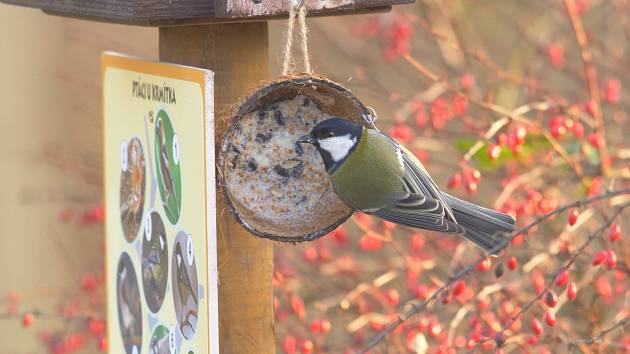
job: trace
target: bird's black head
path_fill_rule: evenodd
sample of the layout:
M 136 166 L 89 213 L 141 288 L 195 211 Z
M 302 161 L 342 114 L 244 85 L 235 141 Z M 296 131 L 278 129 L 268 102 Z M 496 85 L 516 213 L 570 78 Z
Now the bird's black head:
M 342 164 L 359 143 L 363 126 L 350 120 L 339 118 L 332 118 L 323 121 L 317 124 L 308 135 L 299 138 L 297 142 L 313 144 L 318 150 L 323 160 L 327 172 L 332 173 Z

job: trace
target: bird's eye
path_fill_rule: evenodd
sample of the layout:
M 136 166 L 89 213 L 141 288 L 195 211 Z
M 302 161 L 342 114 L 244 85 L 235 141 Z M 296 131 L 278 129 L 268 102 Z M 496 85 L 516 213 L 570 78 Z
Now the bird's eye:
M 334 132 L 331 130 L 327 128 L 325 128 L 320 130 L 319 130 L 316 135 L 318 139 L 324 139 L 334 137 Z

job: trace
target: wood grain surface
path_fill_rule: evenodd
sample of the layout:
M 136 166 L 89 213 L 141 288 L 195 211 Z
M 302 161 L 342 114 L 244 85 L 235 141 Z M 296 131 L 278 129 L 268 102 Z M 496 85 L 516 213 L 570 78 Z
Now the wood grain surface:
M 275 352 L 272 275 L 273 271 L 273 249 L 271 241 L 257 238 L 245 231 L 227 210 L 219 192 L 217 192 L 217 207 L 219 295 L 220 345 L 222 353 L 257 353 L 262 354 Z M 171 27 L 160 28 L 159 42 L 160 50 L 160 60 L 210 69 L 215 72 L 215 121 L 216 141 L 220 143 L 233 106 L 262 80 L 268 79 L 268 31 L 266 22 L 251 23 Z
M 54 15 L 82 18 L 90 20 L 148 26 L 158 26 L 205 23 L 256 21 L 277 18 L 286 17 L 288 13 L 288 3 L 284 0 L 145 0 L 141 1 L 127 0 L 0 0 L 1 3 L 37 8 Z M 391 5 L 413 3 L 415 0 L 305 0 L 310 16 L 338 15 L 359 13 L 380 12 L 391 10 Z

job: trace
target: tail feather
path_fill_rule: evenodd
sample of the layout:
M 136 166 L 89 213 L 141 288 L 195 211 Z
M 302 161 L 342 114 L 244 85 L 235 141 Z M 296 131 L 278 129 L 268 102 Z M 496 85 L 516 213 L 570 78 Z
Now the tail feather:
M 479 206 L 459 199 L 445 193 L 442 193 L 446 202 L 452 210 L 457 223 L 465 228 L 464 236 L 477 245 L 487 251 L 494 249 L 510 235 L 507 235 L 515 229 L 515 219 L 509 215 Z

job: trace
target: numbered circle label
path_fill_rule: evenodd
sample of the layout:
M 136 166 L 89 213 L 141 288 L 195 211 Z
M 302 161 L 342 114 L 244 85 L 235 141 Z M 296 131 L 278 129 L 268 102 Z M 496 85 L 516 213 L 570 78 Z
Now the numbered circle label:
M 126 141 L 121 143 L 121 167 L 122 171 L 126 172 L 128 169 L 128 144 Z
M 152 236 L 152 221 L 151 214 L 149 213 L 147 213 L 145 217 L 145 236 L 147 241 L 150 241 Z
M 187 261 L 189 266 L 192 266 L 194 258 L 194 253 L 193 249 L 192 238 L 190 234 L 188 234 L 186 247 Z
M 172 324 L 169 330 L 169 344 L 170 352 L 171 354 L 175 354 L 176 352 L 176 343 L 175 332 L 175 328 Z
M 174 134 L 173 139 L 173 157 L 174 163 L 178 165 L 179 164 L 180 156 L 180 148 L 178 136 L 177 134 Z

